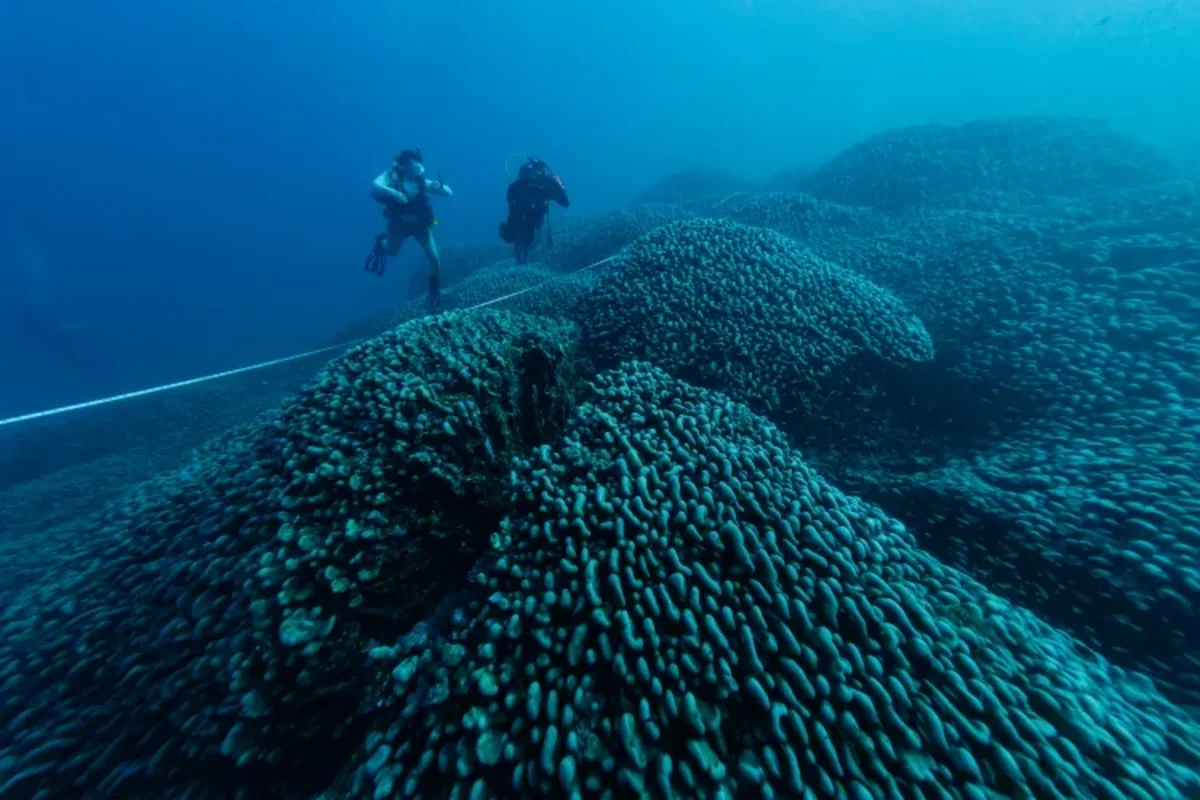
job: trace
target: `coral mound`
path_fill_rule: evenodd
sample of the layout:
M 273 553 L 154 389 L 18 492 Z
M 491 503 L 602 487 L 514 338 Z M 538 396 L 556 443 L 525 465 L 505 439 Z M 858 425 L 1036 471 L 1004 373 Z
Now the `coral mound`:
M 365 656 L 371 640 L 393 641 L 462 584 L 501 519 L 504 484 L 511 456 L 556 435 L 573 403 L 567 390 L 576 331 L 568 324 L 515 314 L 453 315 L 411 323 L 349 352 L 328 368 L 269 424 L 213 449 L 187 473 L 171 473 L 130 496 L 80 542 L 72 543 L 0 617 L 1 742 L 0 796 L 70 798 L 85 786 L 97 796 L 294 797 L 324 785 L 359 739 L 355 732 L 376 676 Z
M 557 273 L 540 264 L 519 265 L 511 262 L 503 262 L 480 270 L 458 285 L 446 299 L 449 308 L 469 308 L 482 304 L 491 305 L 502 310 L 564 318 L 570 318 L 577 303 L 596 280 L 600 271 L 595 269 L 568 275 Z
M 936 797 L 1159 798 L 1199 790 L 1197 728 L 1175 714 L 1160 697 L 918 550 L 905 529 L 873 507 L 838 492 L 805 465 L 770 424 L 720 395 L 687 386 L 646 365 L 633 364 L 597 378 L 594 397 L 572 418 L 561 448 L 540 448 L 512 473 L 513 513 L 502 528 L 501 556 L 478 578 L 493 594 L 459 613 L 447 631 L 415 638 L 375 654 L 393 665 L 378 724 L 361 756 L 354 797 Z
M 899 294 L 921 315 L 938 345 L 939 360 L 919 394 L 931 410 L 900 442 L 878 446 L 879 424 L 870 427 L 873 442 L 852 471 L 835 468 L 838 486 L 878 503 L 916 530 L 922 546 L 1105 653 L 1116 664 L 1141 669 L 1159 681 L 1187 691 L 1180 696 L 1195 705 L 1200 697 L 1200 645 L 1193 634 L 1200 594 L 1200 347 L 1200 239 L 1181 222 L 1198 214 L 1193 200 L 1173 193 L 1162 222 L 1148 218 L 1141 226 L 1112 212 L 1112 227 L 1086 231 L 1068 222 L 959 211 L 895 226 L 896 239 L 847 260 Z M 1140 213 L 1164 196 L 1158 188 L 1120 193 L 1121 204 Z M 903 463 L 918 452 L 930 457 L 925 463 Z M 883 465 L 872 463 L 880 450 L 887 456 Z
M 659 227 L 627 248 L 615 269 L 604 275 L 581 306 L 588 349 L 602 367 L 633 359 L 648 359 L 675 376 L 702 386 L 718 388 L 779 420 L 806 412 L 812 404 L 824 399 L 849 362 L 871 361 L 871 366 L 902 367 L 933 358 L 933 344 L 921 321 L 893 295 L 854 273 L 822 259 L 778 233 L 725 220 L 697 220 Z
M 829 240 L 840 242 L 848 238 L 867 240 L 888 231 L 886 216 L 865 208 L 840 206 L 803 193 L 783 192 L 754 194 L 744 194 L 732 197 L 716 209 L 715 213 L 746 225 L 768 228 L 814 248 Z
M 637 238 L 660 226 L 696 217 L 693 213 L 679 206 L 655 203 L 637 205 L 630 209 L 593 218 L 566 217 L 553 223 L 553 248 L 539 249 L 539 257 L 559 271 L 574 271 L 608 258 Z
M 1014 117 L 976 121 L 957 127 L 929 125 L 887 130 L 849 148 L 817 171 L 805 184 L 805 190 L 834 202 L 891 210 L 925 207 L 995 208 L 1013 201 L 1012 196 L 1023 196 L 1022 202 L 1041 202 L 1049 195 L 1083 196 L 1101 190 L 1138 186 L 1171 179 L 1176 171 L 1149 146 L 1113 132 L 1105 123 L 1091 120 Z

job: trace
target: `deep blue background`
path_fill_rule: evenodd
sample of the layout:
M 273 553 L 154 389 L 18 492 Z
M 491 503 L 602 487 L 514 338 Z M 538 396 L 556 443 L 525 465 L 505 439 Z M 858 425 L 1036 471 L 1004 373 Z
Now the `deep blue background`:
M 504 161 L 513 151 L 541 154 L 565 177 L 577 214 L 621 207 L 650 182 L 680 167 L 717 166 L 761 178 L 775 169 L 815 162 L 885 126 L 1012 113 L 1072 113 L 1105 116 L 1121 129 L 1172 146 L 1196 141 L 1200 69 L 1194 17 L 1160 9 L 1123 13 L 1129 3 L 969 3 L 951 15 L 945 2 L 761 2 L 757 0 L 439 1 L 284 2 L 260 0 L 6 0 L 0 4 L 0 416 L 240 365 L 321 344 L 348 321 L 403 298 L 416 253 L 408 251 L 382 284 L 360 267 L 380 218 L 366 188 L 396 150 L 417 141 L 457 194 L 439 205 L 441 245 L 490 242 L 503 211 Z

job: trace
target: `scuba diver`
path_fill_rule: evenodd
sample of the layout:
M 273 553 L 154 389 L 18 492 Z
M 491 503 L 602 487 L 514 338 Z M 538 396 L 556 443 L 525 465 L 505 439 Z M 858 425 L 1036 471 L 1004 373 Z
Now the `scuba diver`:
M 371 196 L 383 206 L 383 213 L 387 221 L 387 232 L 376 237 L 376 242 L 366 261 L 365 270 L 383 276 L 387 258 L 397 256 L 404 240 L 409 237 L 415 238 L 427 257 L 430 269 L 428 305 L 430 309 L 437 308 L 440 296 L 440 257 L 431 229 L 437 222 L 429 196 L 433 194 L 445 197 L 453 197 L 451 189 L 441 181 L 426 178 L 421 152 L 418 148 L 405 150 L 394 157 L 392 166 L 375 179 L 371 188 Z
M 526 164 L 522 165 L 517 178 L 511 182 L 507 190 L 508 217 L 499 227 L 500 238 L 513 246 L 513 258 L 520 264 L 526 263 L 535 237 L 547 217 L 551 200 L 566 208 L 570 206 L 562 179 L 554 175 L 543 160 L 531 157 Z

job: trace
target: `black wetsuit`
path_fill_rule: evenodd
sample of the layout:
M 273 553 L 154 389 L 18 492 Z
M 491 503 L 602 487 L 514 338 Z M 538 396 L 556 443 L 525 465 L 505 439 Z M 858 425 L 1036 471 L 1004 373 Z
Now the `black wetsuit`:
M 398 235 L 402 238 L 413 236 L 418 237 L 423 235 L 431 229 L 436 219 L 424 177 L 419 177 L 414 181 L 418 187 L 416 197 L 408 197 L 408 202 L 404 203 L 389 201 L 384 206 L 384 216 L 389 219 L 389 235 Z M 392 183 L 397 187 L 405 185 L 400 177 L 395 176 Z
M 503 240 L 513 245 L 513 257 L 519 263 L 527 263 L 530 249 L 538 231 L 544 223 L 549 207 L 549 202 L 554 201 L 564 208 L 569 207 L 569 200 L 562 183 L 545 168 L 536 171 L 527 166 L 522 168 L 520 176 L 509 185 L 507 192 L 508 218 L 500 225 L 499 234 Z

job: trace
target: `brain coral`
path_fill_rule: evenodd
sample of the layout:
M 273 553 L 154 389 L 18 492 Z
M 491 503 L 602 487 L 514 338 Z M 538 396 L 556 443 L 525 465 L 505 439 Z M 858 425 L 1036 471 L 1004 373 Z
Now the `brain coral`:
M 66 798 L 87 790 L 97 797 L 296 797 L 323 784 L 345 756 L 374 674 L 365 657 L 372 639 L 393 641 L 459 586 L 503 516 L 499 508 L 510 454 L 554 436 L 572 402 L 566 391 L 575 334 L 571 324 L 517 315 L 476 313 L 416 321 L 346 353 L 266 425 L 210 451 L 186 473 L 172 473 L 134 493 L 96 525 L 85 525 L 26 590 L 0 611 L 0 796 Z
M 809 470 L 770 424 L 720 395 L 688 386 L 647 365 L 634 364 L 597 378 L 594 397 L 573 416 L 560 448 L 541 447 L 512 472 L 513 514 L 502 525 L 501 556 L 479 575 L 491 596 L 460 611 L 450 628 L 376 652 L 393 667 L 378 720 L 347 790 L 361 797 L 538 797 L 1163 798 L 1200 790 L 1198 729 L 1145 687 L 917 549 L 906 530 L 873 507 L 842 494 Z
M 824 397 L 846 362 L 870 358 L 874 363 L 901 367 L 933 358 L 933 345 L 923 323 L 894 296 L 854 273 L 822 259 L 778 233 L 725 220 L 704 219 L 662 226 L 627 247 L 614 269 L 603 275 L 581 309 L 588 349 L 601 365 L 614 365 L 629 359 L 644 359 L 691 383 L 720 389 L 781 421 L 790 415 L 805 413 L 818 396 Z

